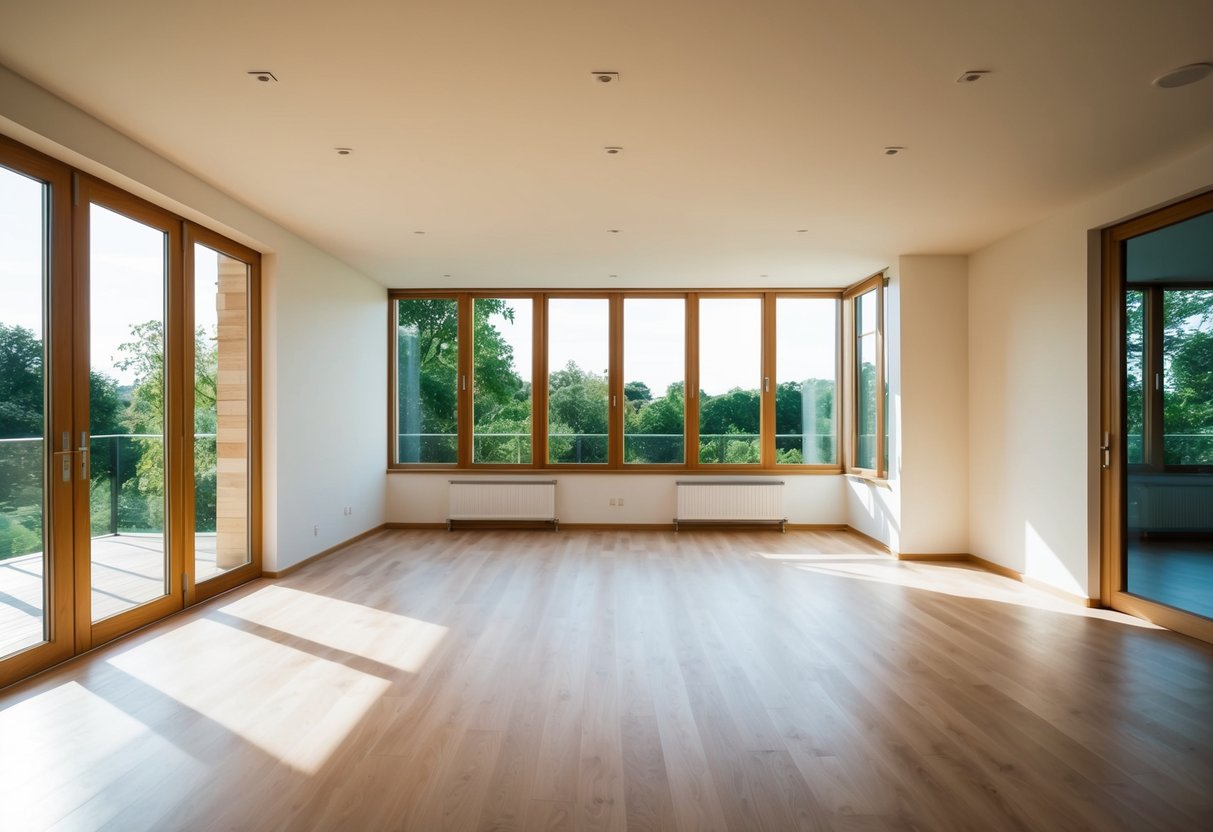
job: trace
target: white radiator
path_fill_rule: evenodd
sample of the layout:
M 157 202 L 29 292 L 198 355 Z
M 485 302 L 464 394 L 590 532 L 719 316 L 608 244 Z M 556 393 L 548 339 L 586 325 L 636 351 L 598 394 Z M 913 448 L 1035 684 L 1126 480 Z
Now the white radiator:
M 450 480 L 449 485 L 448 529 L 457 521 L 539 521 L 559 526 L 555 513 L 555 480 Z
M 778 524 L 782 530 L 786 522 L 783 505 L 784 485 L 783 481 L 742 481 L 677 481 L 677 516 L 673 519 L 676 532 L 680 523 L 765 523 Z
M 1131 476 L 1129 482 L 1129 526 L 1147 532 L 1207 532 L 1213 530 L 1213 484 L 1206 478 L 1187 483 L 1173 479 L 1168 482 L 1144 479 L 1138 482 Z

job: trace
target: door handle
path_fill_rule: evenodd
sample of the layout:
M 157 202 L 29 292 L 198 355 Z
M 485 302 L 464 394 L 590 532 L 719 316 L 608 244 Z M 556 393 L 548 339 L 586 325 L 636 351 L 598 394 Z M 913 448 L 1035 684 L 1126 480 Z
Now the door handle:
M 88 466 L 89 444 L 87 432 L 80 432 L 80 446 L 76 449 L 80 456 L 80 479 L 88 481 Z
M 1101 455 L 1101 464 L 1102 468 L 1107 469 L 1111 467 L 1111 453 L 1110 432 L 1104 432 L 1103 437 L 1103 443 L 1100 447 Z

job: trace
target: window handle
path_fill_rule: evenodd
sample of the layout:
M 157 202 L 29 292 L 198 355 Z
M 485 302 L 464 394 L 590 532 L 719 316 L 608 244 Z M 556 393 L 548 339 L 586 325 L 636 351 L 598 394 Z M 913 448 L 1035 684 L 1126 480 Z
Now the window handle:
M 764 377 L 763 382 L 763 391 L 769 394 L 770 390 L 770 381 L 769 377 Z
M 466 374 L 461 374 L 461 388 L 464 392 L 467 390 L 467 379 Z
M 1102 454 L 1102 468 L 1107 469 L 1111 467 L 1111 445 L 1109 432 L 1104 432 L 1103 437 L 1103 444 L 1099 447 Z
M 617 396 L 613 395 L 612 394 L 611 401 L 612 399 L 611 404 L 612 408 L 617 406 Z

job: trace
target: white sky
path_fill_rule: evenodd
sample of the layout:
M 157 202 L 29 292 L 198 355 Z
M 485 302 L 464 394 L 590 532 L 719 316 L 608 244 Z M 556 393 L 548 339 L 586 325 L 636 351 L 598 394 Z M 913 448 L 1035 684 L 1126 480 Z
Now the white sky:
M 113 363 L 121 357 L 118 346 L 131 340 L 131 325 L 164 318 L 164 233 L 101 207 L 92 205 L 90 220 L 90 302 L 91 306 L 90 339 L 91 367 L 129 385 L 135 380 L 132 373 L 118 370 Z M 25 327 L 41 338 L 43 330 L 43 313 L 42 184 L 5 168 L 0 168 L 0 322 Z M 195 323 L 213 334 L 217 323 L 215 300 L 219 256 L 213 250 L 198 245 L 195 250 L 196 298 Z

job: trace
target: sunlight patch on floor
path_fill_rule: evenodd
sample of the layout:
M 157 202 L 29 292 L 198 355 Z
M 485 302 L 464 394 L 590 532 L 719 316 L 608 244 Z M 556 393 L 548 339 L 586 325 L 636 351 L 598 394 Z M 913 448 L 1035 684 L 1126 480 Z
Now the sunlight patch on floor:
M 91 820 L 105 820 L 124 807 L 130 796 L 118 796 L 135 771 L 202 770 L 205 766 L 118 707 L 74 681 L 53 688 L 0 711 L 0 830 L 47 829 L 81 809 Z
M 1048 594 L 1012 580 L 980 570 L 952 564 L 897 561 L 884 557 L 883 563 L 866 562 L 836 563 L 825 565 L 794 565 L 795 569 L 812 573 L 880 583 L 950 595 L 956 597 L 993 601 L 1089 618 L 1100 618 L 1147 629 L 1162 629 L 1149 622 L 1111 610 L 1091 609 Z
M 272 584 L 219 609 L 225 614 L 412 673 L 421 669 L 447 633 L 446 627 L 406 616 L 324 596 Z
M 109 659 L 108 663 L 193 710 L 298 771 L 315 774 L 388 687 L 389 681 L 208 619 L 198 619 Z

